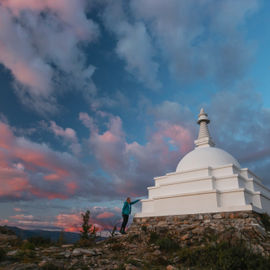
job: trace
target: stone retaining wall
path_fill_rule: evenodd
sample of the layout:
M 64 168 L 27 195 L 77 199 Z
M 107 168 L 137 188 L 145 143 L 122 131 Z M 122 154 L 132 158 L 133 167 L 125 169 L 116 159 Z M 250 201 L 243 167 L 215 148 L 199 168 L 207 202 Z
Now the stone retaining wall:
M 203 245 L 207 242 L 216 241 L 244 241 L 257 252 L 260 252 L 266 255 L 270 255 L 270 233 L 266 230 L 264 225 L 262 222 L 262 216 L 259 214 L 252 211 L 242 211 L 240 212 L 229 212 L 219 213 L 199 214 L 172 216 L 146 217 L 139 218 L 134 216 L 133 222 L 128 231 L 131 234 L 143 232 L 154 232 L 159 234 L 163 234 L 176 240 L 180 243 L 181 246 Z

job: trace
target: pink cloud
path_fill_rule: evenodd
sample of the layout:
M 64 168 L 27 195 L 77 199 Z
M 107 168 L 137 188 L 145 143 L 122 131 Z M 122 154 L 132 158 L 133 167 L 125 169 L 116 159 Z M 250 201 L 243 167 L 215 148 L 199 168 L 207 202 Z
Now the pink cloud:
M 80 190 L 80 186 L 77 182 L 82 176 L 79 174 L 84 173 L 85 168 L 81 165 L 78 160 L 66 153 L 61 153 L 53 151 L 44 144 L 36 144 L 24 138 L 18 137 L 15 136 L 7 124 L 0 122 L 0 176 L 1 180 L 0 185 L 0 198 L 25 198 L 38 197 L 52 199 L 56 198 L 65 199 L 76 194 L 76 192 Z
M 39 218 L 36 218 L 32 215 L 14 215 L 16 216 L 11 216 L 7 219 L 3 220 L 0 219 L 0 225 L 4 225 L 22 228 L 23 229 L 36 229 L 55 230 L 60 229 L 54 225 L 54 221 L 48 220 L 43 220 Z
M 154 176 L 161 175 L 169 171 L 175 170 L 177 163 L 182 156 L 193 147 L 193 137 L 191 131 L 186 127 L 179 124 L 174 124 L 164 121 L 156 122 L 156 130 L 149 135 L 149 139 L 147 143 L 143 145 L 135 141 L 130 143 L 127 141 L 125 133 L 122 127 L 122 123 L 121 118 L 109 115 L 108 129 L 101 133 L 91 120 L 91 125 L 88 125 L 91 134 L 89 139 L 90 147 L 101 168 L 110 174 L 115 185 L 115 188 L 119 194 L 125 194 L 136 197 L 144 191 L 145 193 L 146 184 L 151 182 Z M 83 122 L 88 121 L 87 124 L 91 118 L 86 114 L 80 114 Z
M 0 60 L 5 66 L 11 70 L 13 75 L 17 81 L 26 86 L 32 88 L 31 92 L 34 96 L 40 93 L 41 96 L 45 96 L 51 92 L 51 88 L 50 81 L 52 77 L 52 70 L 50 66 L 44 62 L 42 60 L 39 56 L 34 53 L 34 48 L 31 47 L 29 43 L 29 38 L 26 33 L 20 25 L 14 25 L 12 16 L 11 16 L 9 11 L 0 5 L 0 41 L 1 39 L 0 48 Z M 20 46 L 20 50 L 18 50 L 17 46 Z M 14 34 L 12 36 L 10 31 Z
M 0 219 L 0 224 L 1 226 L 5 226 L 5 225 L 9 224 L 9 220 L 7 219 Z
M 33 220 L 34 218 L 34 216 L 32 215 L 27 215 L 22 214 L 18 215 L 12 216 L 9 218 L 20 220 L 25 220 L 23 219 L 29 220 Z
M 189 129 L 186 128 L 179 125 L 174 124 L 170 124 L 167 122 L 161 122 L 159 123 L 160 127 L 160 131 L 159 132 L 165 137 L 170 138 L 169 142 L 174 145 L 180 148 L 180 154 L 184 154 L 185 153 L 191 149 L 193 145 L 193 137 Z
M 79 214 L 60 214 L 56 216 L 56 220 L 55 225 L 63 229 L 68 232 L 79 232 L 81 227 L 82 220 L 81 217 L 81 213 L 77 213 Z
M 109 126 L 108 130 L 103 133 L 99 135 L 97 127 L 91 130 L 90 143 L 94 151 L 95 156 L 99 162 L 101 162 L 103 167 L 111 171 L 115 171 L 125 167 L 125 160 L 123 154 L 125 150 L 125 136 L 122 130 L 122 120 L 118 117 L 111 117 L 108 126 Z
M 70 194 L 74 194 L 78 188 L 78 184 L 75 182 L 68 182 L 70 183 L 66 183 L 66 186 Z
M 73 141 L 77 140 L 76 132 L 73 129 L 69 128 L 64 129 L 56 124 L 54 121 L 51 121 L 50 124 L 51 124 L 50 128 L 53 132 L 56 135 L 64 138 L 68 140 Z
M 59 1 L 51 0 L 29 0 L 25 1 L 19 0 L 4 0 L 2 3 L 3 6 L 8 8 L 12 12 L 14 16 L 19 16 L 21 11 L 29 10 L 40 13 L 38 12 L 49 10 L 56 12 L 63 21 L 71 26 L 73 30 L 80 39 L 86 39 L 93 38 L 93 29 L 97 31 L 97 26 L 90 20 L 88 20 L 85 13 L 86 5 L 86 0 L 79 0 L 75 1 L 69 0 L 57 0 Z
M 114 210 L 118 213 L 122 212 L 121 211 L 121 208 L 117 207 L 114 207 Z
M 69 145 L 69 147 L 74 154 L 79 154 L 81 151 L 81 146 L 78 142 L 78 139 L 75 130 L 71 128 L 66 128 L 64 129 L 56 124 L 54 121 L 50 121 L 50 125 L 49 129 L 56 135 L 54 136 L 60 137 L 64 142 L 65 143 Z
M 62 179 L 61 175 L 55 173 L 53 174 L 49 174 L 45 176 L 44 177 L 45 180 L 52 181 L 57 181 Z
M 89 208 L 90 212 L 90 219 L 89 223 L 96 227 L 98 231 L 106 230 L 110 230 L 112 229 L 114 225 L 118 224 L 118 226 L 121 222 L 122 217 L 120 213 L 114 209 L 106 208 L 108 207 L 94 207 L 96 206 Z M 82 220 L 81 214 L 84 212 L 80 212 L 76 213 L 63 213 L 56 216 L 55 220 L 54 225 L 60 228 L 62 228 L 66 231 L 75 232 L 80 232 L 81 228 Z
M 57 192 L 47 191 L 37 188 L 32 188 L 30 191 L 32 195 L 33 195 L 39 198 L 56 199 L 64 199 L 62 200 L 68 199 L 69 196 L 66 194 L 62 194 L 61 192 Z
M 94 124 L 94 121 L 92 117 L 91 117 L 86 113 L 80 112 L 79 117 L 79 118 L 85 126 L 92 130 L 95 130 L 96 128 Z
M 97 39 L 99 32 L 98 25 L 86 16 L 89 6 L 86 0 L 80 0 L 76 1 L 70 0 L 31 0 L 27 1 L 7 0 L 3 0 L 0 4 L 0 61 L 6 68 L 10 70 L 14 78 L 16 85 L 16 92 L 24 104 L 31 105 L 31 107 L 41 113 L 49 113 L 57 111 L 56 102 L 57 95 L 64 91 L 55 82 L 57 76 L 57 81 L 73 77 L 69 82 L 79 89 L 87 88 L 96 89 L 91 79 L 94 72 L 94 67 L 86 64 L 86 57 L 83 51 L 78 45 L 81 42 L 90 43 Z M 65 75 L 60 78 L 58 73 L 56 73 L 53 65 Z M 41 16 L 41 14 L 46 14 L 46 16 Z
M 116 214 L 109 212 L 105 212 L 103 213 L 102 213 L 96 216 L 97 219 L 104 219 L 109 218 L 114 216 Z
M 31 189 L 31 185 L 28 178 L 27 174 L 25 172 L 17 170 L 18 169 L 4 167 L 0 167 L 0 176 L 1 180 L 0 185 L 0 197 L 3 197 L 12 196 L 16 198 L 20 198 L 25 190 L 29 190 Z
M 70 232 L 81 232 L 82 218 L 81 214 L 86 211 L 79 210 L 75 212 L 60 213 L 54 216 L 51 216 L 49 220 L 46 216 L 35 216 L 32 214 L 17 214 L 9 217 L 4 220 L 0 218 L 0 225 L 4 225 L 15 226 L 26 229 L 37 229 L 58 230 L 62 230 Z M 107 230 L 111 230 L 114 225 L 119 225 L 122 219 L 121 215 L 118 211 L 113 208 L 94 206 L 90 208 L 90 219 L 89 223 L 96 227 L 97 231 Z

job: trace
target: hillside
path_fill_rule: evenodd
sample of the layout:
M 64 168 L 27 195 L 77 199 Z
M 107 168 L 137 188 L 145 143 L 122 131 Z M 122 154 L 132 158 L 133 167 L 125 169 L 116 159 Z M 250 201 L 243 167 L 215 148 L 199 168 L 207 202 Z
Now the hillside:
M 48 269 L 52 270 L 69 269 L 116 269 L 120 270 L 151 269 L 181 270 L 211 269 L 215 270 L 222 269 L 265 270 L 270 268 L 270 261 L 269 257 L 270 247 L 269 217 L 251 212 L 249 213 L 229 213 L 197 215 L 173 217 L 174 220 L 170 219 L 170 225 L 160 218 L 135 220 L 126 235 L 117 235 L 98 243 L 90 242 L 79 242 L 75 244 L 63 245 L 39 245 L 32 242 L 18 240 L 16 236 L 9 234 L 0 234 L 0 269 L 5 270 Z

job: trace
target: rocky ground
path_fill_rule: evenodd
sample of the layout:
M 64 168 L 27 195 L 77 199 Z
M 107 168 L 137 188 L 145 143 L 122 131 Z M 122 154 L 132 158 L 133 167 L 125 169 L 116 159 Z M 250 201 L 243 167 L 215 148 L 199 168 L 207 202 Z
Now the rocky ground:
M 143 239 L 137 235 L 130 235 L 116 236 L 92 247 L 77 247 L 71 244 L 58 246 L 42 247 L 33 247 L 25 241 L 18 249 L 14 243 L 15 237 L 13 236 L 8 240 L 7 236 L 0 235 L 2 242 L 0 247 L 6 250 L 5 256 L 0 263 L 0 269 L 4 270 L 61 269 L 124 269 L 128 270 L 139 269 L 166 269 L 170 270 L 177 269 L 168 262 L 177 263 L 178 257 L 173 254 L 166 254 L 160 250 L 158 245 L 153 244 L 147 245 Z
M 270 234 L 267 227 L 259 219 L 261 217 L 246 213 L 242 215 L 227 216 L 211 215 L 183 218 L 172 220 L 157 219 L 135 220 L 127 235 L 118 235 L 87 247 L 80 243 L 72 245 L 36 245 L 26 240 L 22 241 L 10 232 L 0 231 L 0 270 L 8 270 L 45 269 L 49 270 L 66 269 L 123 269 L 127 270 L 136 269 L 165 269 L 169 270 L 178 269 L 214 269 L 248 269 L 270 269 L 269 251 L 270 247 Z

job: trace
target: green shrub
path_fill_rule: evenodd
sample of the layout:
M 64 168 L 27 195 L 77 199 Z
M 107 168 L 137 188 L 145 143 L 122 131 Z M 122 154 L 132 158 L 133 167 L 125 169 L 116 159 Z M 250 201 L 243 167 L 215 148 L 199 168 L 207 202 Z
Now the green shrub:
M 35 252 L 33 250 L 29 249 L 22 249 L 20 250 L 19 250 L 15 257 L 12 259 L 21 261 L 23 262 L 26 263 L 32 262 L 35 257 Z
M 137 234 L 129 234 L 127 238 L 127 241 L 132 242 L 139 239 L 139 235 Z
M 35 246 L 48 246 L 52 244 L 52 242 L 49 238 L 45 238 L 41 236 L 34 236 L 30 237 L 27 239 L 29 243 L 33 244 Z
M 267 231 L 270 231 L 270 216 L 268 214 L 264 213 L 265 214 L 260 214 L 261 219 L 261 223 L 262 222 L 264 226 Z
M 13 239 L 8 242 L 11 246 L 16 247 L 18 248 L 19 246 L 20 248 L 23 242 L 24 241 L 20 238 L 16 238 L 18 239 Z
M 85 240 L 94 239 L 95 241 L 96 235 L 97 228 L 94 225 L 90 224 L 90 212 L 88 209 L 86 212 L 81 214 L 82 220 L 81 230 L 81 234 L 80 235 L 81 239 Z
M 6 251 L 2 248 L 0 248 L 0 261 L 1 261 L 5 258 L 6 254 Z
M 22 250 L 34 250 L 35 249 L 35 245 L 32 243 L 28 241 L 24 241 L 21 247 Z
M 141 230 L 145 232 L 147 232 L 147 226 L 146 225 L 142 225 Z
M 10 229 L 5 226 L 0 226 L 0 233 L 2 234 L 15 235 L 15 233 Z
M 149 243 L 155 244 L 159 246 L 160 248 L 160 250 L 167 251 L 171 251 L 176 250 L 179 248 L 179 244 L 174 240 L 167 236 L 162 235 L 157 233 L 153 231 L 150 234 Z
M 149 242 L 152 243 L 154 243 L 159 239 L 160 235 L 153 231 L 151 231 L 150 236 Z
M 241 269 L 250 270 L 259 270 L 270 269 L 270 262 L 269 258 L 266 258 L 259 254 L 254 254 L 251 250 L 247 249 L 244 245 L 240 243 L 232 246 L 229 242 L 224 242 L 214 245 L 210 245 L 203 247 L 192 249 L 185 248 L 180 250 L 179 254 L 180 262 L 186 266 L 191 267 L 201 267 L 200 269 L 224 270 L 228 269 L 233 270 Z
M 166 238 L 161 238 L 156 241 L 156 243 L 158 246 L 159 244 L 160 250 L 167 251 L 173 251 L 178 249 L 179 247 L 178 243 L 175 241 L 169 238 L 165 237 Z

